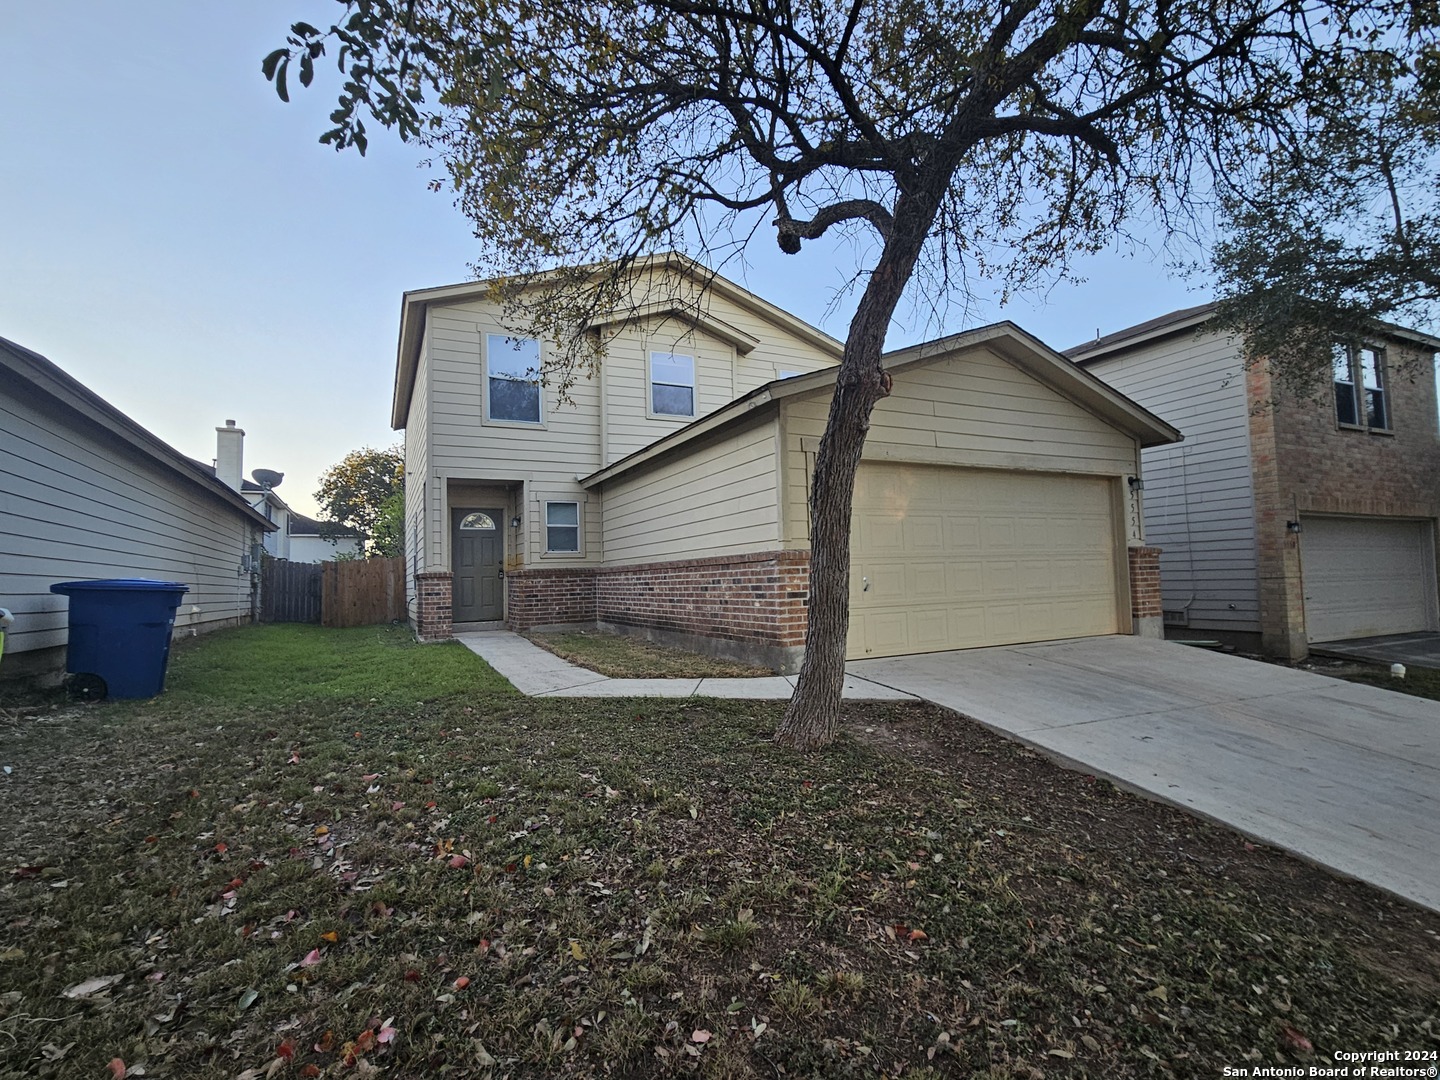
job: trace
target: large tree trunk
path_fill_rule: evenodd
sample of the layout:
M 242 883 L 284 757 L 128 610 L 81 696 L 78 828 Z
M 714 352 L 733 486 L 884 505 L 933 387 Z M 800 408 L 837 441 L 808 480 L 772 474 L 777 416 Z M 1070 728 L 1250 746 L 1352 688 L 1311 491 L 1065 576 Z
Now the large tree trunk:
M 775 735 L 778 742 L 800 749 L 813 749 L 833 743 L 838 728 L 849 614 L 848 601 L 851 508 L 856 476 L 874 405 L 889 393 L 890 383 L 880 363 L 888 327 L 934 219 L 938 195 L 934 199 L 902 197 L 896 209 L 894 228 L 863 294 L 849 328 L 826 427 L 817 454 L 811 489 L 811 554 L 806 649 L 797 687 Z

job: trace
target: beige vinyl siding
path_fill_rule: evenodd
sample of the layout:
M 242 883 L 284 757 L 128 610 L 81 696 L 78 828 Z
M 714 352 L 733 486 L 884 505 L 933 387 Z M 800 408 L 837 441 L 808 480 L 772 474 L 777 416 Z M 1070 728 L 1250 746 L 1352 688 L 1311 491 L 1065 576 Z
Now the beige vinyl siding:
M 404 539 L 405 549 L 407 612 L 412 624 L 418 617 L 418 592 L 414 576 L 433 566 L 433 557 L 425 544 L 427 513 L 433 497 L 428 489 L 430 474 L 429 418 L 430 410 L 430 374 L 428 365 L 420 364 L 417 371 L 406 424 L 404 440 L 405 464 L 405 522 Z M 428 347 L 428 325 L 421 349 Z
M 1166 611 L 1187 611 L 1191 627 L 1236 631 L 1260 631 L 1254 506 L 1245 379 L 1238 345 L 1228 334 L 1185 332 L 1085 366 L 1089 371 L 1184 432 L 1185 442 L 1143 451 L 1145 524 L 1147 541 L 1161 548 L 1162 605 Z
M 607 565 L 690 559 L 771 550 L 778 546 L 778 490 L 775 466 L 777 430 L 773 416 L 720 437 L 658 467 L 638 470 L 607 486 L 604 495 L 604 541 Z
M 689 330 L 675 320 L 652 319 L 630 324 L 608 342 L 604 363 L 604 383 L 607 402 L 605 464 L 610 464 L 726 405 L 735 397 L 735 349 L 727 343 L 718 341 L 701 331 Z M 649 413 L 650 383 L 649 354 L 653 351 L 686 354 L 695 358 L 695 417 L 654 416 Z
M 134 450 L 125 442 L 27 390 L 7 391 L 0 395 L 0 434 L 6 452 L 0 456 L 0 536 L 5 555 L 0 560 L 0 604 L 11 609 L 17 620 L 6 636 L 7 655 L 65 644 L 68 600 L 48 591 L 51 584 L 66 580 L 130 577 L 177 581 L 191 586 L 177 613 L 177 631 L 250 618 L 250 576 L 239 572 L 241 561 L 261 531 L 218 497 Z
M 511 550 L 514 534 L 507 529 L 507 558 L 523 557 L 528 565 L 538 565 L 544 549 L 543 499 L 584 499 L 576 479 L 600 468 L 599 384 L 589 379 L 579 379 L 570 392 L 571 401 L 561 402 L 554 388 L 542 387 L 541 425 L 484 422 L 484 389 L 483 342 L 486 334 L 520 334 L 504 323 L 496 306 L 475 300 L 466 303 L 431 307 L 428 320 L 428 362 L 419 366 L 430 373 L 429 470 L 436 479 L 428 519 L 427 553 L 433 567 L 448 567 L 449 525 L 446 485 L 451 481 L 480 480 L 523 483 L 526 505 L 517 508 L 522 521 L 518 551 Z M 585 516 L 585 556 L 565 559 L 565 565 L 597 564 L 602 551 L 598 507 L 593 499 Z M 552 346 L 542 341 L 542 362 L 553 359 Z
M 896 371 L 892 393 L 876 405 L 863 455 L 865 461 L 889 461 L 1111 476 L 1135 474 L 1139 461 L 1136 441 L 987 349 L 972 349 L 957 355 Z M 783 401 L 784 459 L 783 494 L 785 547 L 808 548 L 808 479 L 827 418 L 831 394 L 829 388 Z

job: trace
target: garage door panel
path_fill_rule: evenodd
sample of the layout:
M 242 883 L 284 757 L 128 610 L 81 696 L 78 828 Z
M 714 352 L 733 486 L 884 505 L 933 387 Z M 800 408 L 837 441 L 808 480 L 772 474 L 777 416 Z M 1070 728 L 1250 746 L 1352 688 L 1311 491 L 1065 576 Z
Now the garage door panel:
M 1429 523 L 1369 518 L 1304 517 L 1301 544 L 1307 636 L 1312 643 L 1421 631 L 1434 627 L 1435 592 Z
M 871 463 L 861 466 L 857 481 L 853 531 L 851 614 L 850 657 L 879 656 L 1117 632 L 1118 626 L 1115 535 L 1111 506 L 1111 481 L 1102 478 Z

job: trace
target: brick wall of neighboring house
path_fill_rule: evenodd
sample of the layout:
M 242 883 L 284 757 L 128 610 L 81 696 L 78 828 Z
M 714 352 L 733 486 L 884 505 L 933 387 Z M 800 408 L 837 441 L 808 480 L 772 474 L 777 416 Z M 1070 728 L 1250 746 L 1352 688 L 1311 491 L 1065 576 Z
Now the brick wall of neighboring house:
M 447 641 L 452 635 L 452 573 L 445 571 L 420 573 L 415 575 L 415 586 L 417 594 L 415 632 L 421 641 Z
M 1132 634 L 1159 639 L 1164 638 L 1160 567 L 1159 561 L 1162 551 L 1159 547 L 1142 546 L 1127 548 L 1129 570 L 1132 623 Z
M 506 577 L 509 591 L 507 622 L 514 631 L 568 623 L 591 623 L 782 668 L 790 667 L 804 641 L 808 604 L 808 551 L 773 551 L 758 553 L 601 568 L 550 569 L 540 568 L 513 571 Z
M 1329 388 L 1315 400 L 1278 396 L 1270 374 L 1257 366 L 1246 376 L 1251 406 L 1250 431 L 1255 495 L 1262 637 L 1265 650 L 1297 659 L 1309 652 L 1304 620 L 1301 539 L 1286 526 L 1308 514 L 1435 519 L 1440 515 L 1440 447 L 1435 380 L 1430 356 L 1407 352 L 1391 341 L 1387 349 L 1389 434 L 1340 427 Z

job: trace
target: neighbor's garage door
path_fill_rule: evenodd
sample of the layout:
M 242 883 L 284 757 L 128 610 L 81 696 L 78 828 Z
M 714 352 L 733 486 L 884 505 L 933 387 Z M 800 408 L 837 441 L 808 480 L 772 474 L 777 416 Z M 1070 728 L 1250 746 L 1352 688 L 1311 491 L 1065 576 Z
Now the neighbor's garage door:
M 1307 636 L 1312 643 L 1430 629 L 1435 593 L 1428 523 L 1378 519 L 1314 517 L 1304 517 L 1301 539 Z
M 876 463 L 862 465 L 858 474 L 852 521 L 849 659 L 1116 633 L 1118 629 L 1117 555 L 1111 481 L 1098 478 Z

